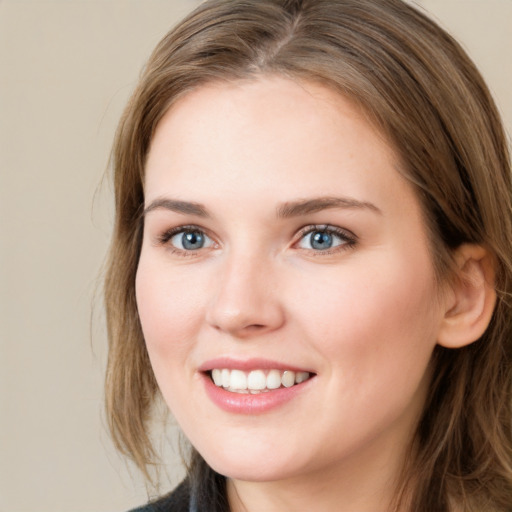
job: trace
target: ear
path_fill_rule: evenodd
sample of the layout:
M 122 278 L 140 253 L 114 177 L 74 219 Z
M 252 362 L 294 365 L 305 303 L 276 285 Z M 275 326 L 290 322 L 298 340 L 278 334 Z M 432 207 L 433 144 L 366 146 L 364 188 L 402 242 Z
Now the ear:
M 465 244 L 458 248 L 455 254 L 455 259 L 457 266 L 457 274 L 448 287 L 445 304 L 445 314 L 442 320 L 438 336 L 438 344 L 447 348 L 459 348 L 470 344 L 479 339 L 487 329 L 493 313 L 496 301 L 494 264 L 493 259 L 487 250 L 477 245 Z

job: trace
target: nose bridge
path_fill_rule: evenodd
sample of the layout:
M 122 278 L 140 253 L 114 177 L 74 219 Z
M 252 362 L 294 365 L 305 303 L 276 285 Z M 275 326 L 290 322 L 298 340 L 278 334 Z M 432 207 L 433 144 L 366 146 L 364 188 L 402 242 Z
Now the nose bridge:
M 245 337 L 253 333 L 259 333 L 279 327 L 284 318 L 282 309 L 277 292 L 277 285 L 274 266 L 271 257 L 267 257 L 253 248 L 233 248 L 223 260 L 216 278 L 216 292 L 213 297 L 209 308 L 207 321 L 215 328 L 229 333 L 239 337 Z

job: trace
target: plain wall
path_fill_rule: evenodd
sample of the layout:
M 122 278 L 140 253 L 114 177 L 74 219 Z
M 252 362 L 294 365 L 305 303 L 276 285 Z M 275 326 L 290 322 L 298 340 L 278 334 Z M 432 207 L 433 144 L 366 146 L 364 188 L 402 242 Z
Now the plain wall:
M 198 2 L 189 0 L 0 0 L 0 512 L 120 512 L 147 500 L 142 478 L 130 473 L 110 445 L 103 416 L 102 391 L 106 344 L 100 300 L 93 314 L 90 307 L 100 284 L 98 278 L 111 230 L 111 191 L 107 183 L 100 189 L 117 120 L 147 56 L 163 34 Z M 510 133 L 512 125 L 512 0 L 424 0 L 421 4 L 458 37 L 483 72 L 497 100 Z M 171 486 L 179 481 L 178 456 L 169 453 Z

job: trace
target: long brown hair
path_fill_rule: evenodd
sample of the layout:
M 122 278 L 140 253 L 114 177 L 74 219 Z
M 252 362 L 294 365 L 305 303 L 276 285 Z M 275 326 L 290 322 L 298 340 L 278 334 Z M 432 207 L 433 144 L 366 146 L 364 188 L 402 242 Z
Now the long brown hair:
M 109 357 L 106 381 L 106 404 L 111 432 L 116 445 L 144 471 L 155 455 L 147 430 L 157 389 L 142 335 L 135 298 L 135 278 L 142 238 L 141 209 L 144 203 L 144 169 L 147 152 L 157 124 L 170 105 L 193 88 L 214 80 L 249 79 L 271 73 L 324 84 L 357 103 L 393 145 L 404 164 L 402 172 L 415 185 L 429 231 L 434 263 L 441 279 L 449 273 L 453 250 L 465 242 L 484 245 L 495 259 L 497 302 L 492 321 L 480 340 L 456 351 L 437 347 L 433 357 L 433 378 L 423 415 L 417 429 L 415 453 L 397 497 L 414 481 L 409 507 L 416 512 L 448 511 L 455 507 L 469 511 L 510 511 L 512 499 L 512 199 L 511 168 L 506 139 L 496 107 L 481 76 L 459 44 L 421 12 L 399 0 L 209 0 L 165 36 L 151 56 L 120 122 L 113 151 L 116 217 L 105 286 L 109 342 Z M 193 484 L 203 488 L 219 480 L 196 452 L 191 467 Z M 216 506 L 211 501 L 208 510 L 226 510 L 225 495 Z

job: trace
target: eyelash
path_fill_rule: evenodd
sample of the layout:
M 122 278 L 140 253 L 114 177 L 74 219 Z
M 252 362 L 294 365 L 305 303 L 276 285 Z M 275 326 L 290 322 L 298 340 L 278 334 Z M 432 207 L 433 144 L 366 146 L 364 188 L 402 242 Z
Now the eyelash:
M 340 244 L 328 249 L 322 250 L 304 249 L 315 256 L 325 256 L 348 250 L 354 247 L 357 242 L 357 237 L 351 232 L 345 229 L 330 225 L 323 225 L 317 225 L 307 226 L 301 229 L 298 234 L 297 240 L 294 245 L 298 244 L 302 240 L 308 235 L 315 233 L 321 233 L 337 237 L 341 240 Z
M 299 231 L 293 244 L 294 247 L 301 242 L 306 236 L 316 232 L 330 235 L 336 237 L 342 242 L 331 248 L 323 250 L 303 249 L 314 256 L 325 256 L 348 250 L 354 247 L 357 242 L 357 237 L 350 231 L 335 226 L 325 225 L 309 225 L 304 227 Z M 170 242 L 175 235 L 182 233 L 200 233 L 213 240 L 206 232 L 203 228 L 195 225 L 183 225 L 168 230 L 157 236 L 157 245 L 167 246 L 172 253 L 185 257 L 192 257 L 197 255 L 203 248 L 195 250 L 184 250 L 173 246 Z
M 166 246 L 173 254 L 177 254 L 184 257 L 191 257 L 196 255 L 202 248 L 195 250 L 183 250 L 173 246 L 170 242 L 173 237 L 178 234 L 183 233 L 200 233 L 204 235 L 213 240 L 206 232 L 203 228 L 195 225 L 182 225 L 168 230 L 157 236 L 157 244 L 159 245 Z

